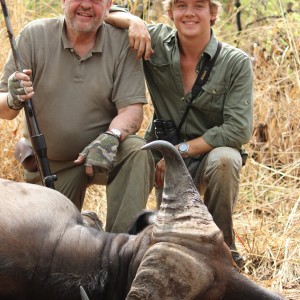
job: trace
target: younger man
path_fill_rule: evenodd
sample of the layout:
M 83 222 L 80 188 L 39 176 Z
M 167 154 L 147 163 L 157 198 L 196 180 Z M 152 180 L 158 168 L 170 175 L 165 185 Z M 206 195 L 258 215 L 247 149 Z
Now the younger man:
M 218 42 L 212 28 L 218 18 L 221 5 L 219 1 L 213 0 L 165 0 L 164 4 L 165 10 L 176 28 L 174 29 L 164 24 L 147 25 L 147 33 L 143 21 L 117 8 L 111 11 L 106 21 L 114 25 L 129 28 L 130 45 L 138 52 L 139 59 L 145 51 L 144 62 L 144 71 L 155 112 L 154 118 L 146 134 L 146 139 L 150 141 L 156 139 L 154 122 L 155 118 L 173 122 L 178 127 L 182 120 L 182 125 L 178 133 L 180 142 L 177 146 L 194 181 L 196 186 L 204 197 L 204 201 L 213 217 L 215 222 L 223 232 L 225 241 L 232 251 L 232 256 L 240 268 L 244 263 L 236 248 L 232 217 L 233 212 L 238 196 L 242 159 L 241 155 L 242 145 L 248 142 L 252 133 L 253 103 L 253 78 L 250 58 L 242 51 L 230 45 L 223 43 L 207 81 L 193 99 L 192 90 L 197 86 L 196 79 L 203 66 L 206 62 L 211 61 L 217 52 Z M 155 152 L 156 167 L 155 182 L 159 206 L 163 183 L 165 167 L 164 160 Z M 187 115 L 183 117 L 187 105 L 191 105 Z

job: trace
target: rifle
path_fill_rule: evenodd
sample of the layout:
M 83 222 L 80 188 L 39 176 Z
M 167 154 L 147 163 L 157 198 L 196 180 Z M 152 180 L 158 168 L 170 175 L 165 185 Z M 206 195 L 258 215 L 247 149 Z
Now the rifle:
M 38 163 L 43 183 L 45 186 L 51 188 L 55 190 L 54 183 L 57 179 L 56 175 L 52 175 L 51 172 L 49 162 L 47 156 L 47 148 L 45 139 L 43 134 L 40 133 L 33 108 L 31 99 L 25 101 L 24 105 L 26 120 L 31 139 L 32 144 L 35 154 L 38 159 Z M 20 62 L 20 58 L 15 41 L 8 11 L 5 0 L 1 0 L 1 5 L 7 30 L 16 67 L 19 72 L 23 72 L 23 69 Z

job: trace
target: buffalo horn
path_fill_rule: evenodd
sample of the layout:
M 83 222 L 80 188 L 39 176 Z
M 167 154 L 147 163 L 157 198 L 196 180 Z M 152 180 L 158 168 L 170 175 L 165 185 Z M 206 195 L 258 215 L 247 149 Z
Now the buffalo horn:
M 81 285 L 80 288 L 81 300 L 89 300 L 89 299 L 83 287 Z
M 149 143 L 142 147 L 142 149 L 154 149 L 161 152 L 165 161 L 165 168 L 164 183 L 162 201 L 155 225 L 153 230 L 153 234 L 157 241 L 166 239 L 171 242 L 179 237 L 195 241 L 202 238 L 207 235 L 208 230 L 214 234 L 219 231 L 206 207 L 201 199 L 199 194 L 181 156 L 175 147 L 170 143 L 162 140 L 158 140 Z

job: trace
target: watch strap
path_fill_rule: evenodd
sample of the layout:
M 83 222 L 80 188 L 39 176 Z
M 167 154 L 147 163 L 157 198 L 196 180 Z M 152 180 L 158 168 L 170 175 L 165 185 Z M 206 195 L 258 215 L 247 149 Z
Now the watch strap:
M 110 129 L 110 127 L 105 133 L 109 134 L 115 137 L 120 141 L 121 141 L 122 134 L 120 130 L 113 128 Z

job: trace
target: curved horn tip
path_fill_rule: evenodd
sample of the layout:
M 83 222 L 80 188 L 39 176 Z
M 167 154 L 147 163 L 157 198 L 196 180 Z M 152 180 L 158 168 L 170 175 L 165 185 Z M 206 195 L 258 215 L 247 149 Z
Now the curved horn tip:
M 81 285 L 80 288 L 81 300 L 89 300 L 89 299 L 83 287 Z
M 157 150 L 162 147 L 165 148 L 175 148 L 172 144 L 166 141 L 162 140 L 156 140 L 154 141 L 153 141 L 141 147 L 142 150 L 152 149 L 156 149 Z

